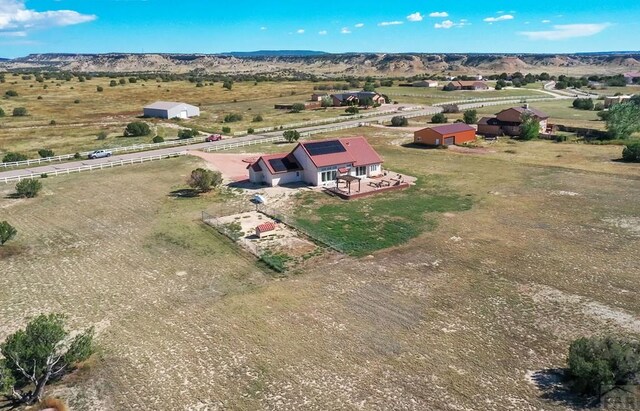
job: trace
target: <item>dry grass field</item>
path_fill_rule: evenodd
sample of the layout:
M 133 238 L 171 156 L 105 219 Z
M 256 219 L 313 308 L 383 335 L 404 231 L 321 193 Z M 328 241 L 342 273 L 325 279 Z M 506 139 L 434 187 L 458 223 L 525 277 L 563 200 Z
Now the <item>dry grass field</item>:
M 171 191 L 184 187 L 185 177 L 201 160 L 182 158 L 100 172 L 45 179 L 43 194 L 32 200 L 7 199 L 13 188 L 1 186 L 0 219 L 8 220 L 20 230 L 17 239 L 1 249 L 0 303 L 0 338 L 22 325 L 28 316 L 51 311 L 67 312 L 74 326 L 96 325 L 101 354 L 53 390 L 80 410 L 170 409 L 175 410 L 269 409 L 350 410 L 562 410 L 573 402 L 537 386 L 534 373 L 563 366 L 569 341 L 579 336 L 606 333 L 640 336 L 640 264 L 637 257 L 640 234 L 640 166 L 610 161 L 620 156 L 620 147 L 552 143 L 541 141 L 512 144 L 500 141 L 477 152 L 420 149 L 406 146 L 411 134 L 391 129 L 359 128 L 382 155 L 388 168 L 415 175 L 434 189 L 472 199 L 467 211 L 426 212 L 420 217 L 433 222 L 428 230 L 398 246 L 362 257 L 328 257 L 280 279 L 259 268 L 252 257 L 199 222 L 200 211 L 227 213 L 247 200 L 234 189 L 190 199 L 170 197 Z M 265 145 L 255 147 L 256 152 L 282 151 L 286 146 Z M 417 194 L 415 202 L 430 200 Z

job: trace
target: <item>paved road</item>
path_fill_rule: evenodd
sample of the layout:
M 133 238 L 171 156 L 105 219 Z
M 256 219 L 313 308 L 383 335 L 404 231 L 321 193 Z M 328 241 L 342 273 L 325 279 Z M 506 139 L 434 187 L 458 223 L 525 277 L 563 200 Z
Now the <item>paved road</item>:
M 216 142 L 206 142 L 183 146 L 170 147 L 147 151 L 116 155 L 107 158 L 95 159 L 91 160 L 87 159 L 62 163 L 55 163 L 20 169 L 9 170 L 0 172 L 0 182 L 7 178 L 29 175 L 33 175 L 37 177 L 44 173 L 52 174 L 57 171 L 62 172 L 84 166 L 114 163 L 124 160 L 138 159 L 151 156 L 176 154 L 191 150 L 198 150 L 219 145 L 224 145 L 231 142 L 236 143 L 269 139 L 269 138 L 282 136 L 283 131 L 275 131 L 256 135 L 251 135 L 224 140 Z M 357 127 L 361 123 L 368 123 L 382 121 L 389 121 L 393 116 L 400 115 L 407 115 L 426 110 L 435 113 L 441 111 L 440 107 L 402 106 L 398 106 L 399 111 L 397 113 L 366 118 L 364 119 L 357 119 L 336 123 L 300 128 L 297 129 L 300 133 L 329 131 L 336 127 L 353 128 Z

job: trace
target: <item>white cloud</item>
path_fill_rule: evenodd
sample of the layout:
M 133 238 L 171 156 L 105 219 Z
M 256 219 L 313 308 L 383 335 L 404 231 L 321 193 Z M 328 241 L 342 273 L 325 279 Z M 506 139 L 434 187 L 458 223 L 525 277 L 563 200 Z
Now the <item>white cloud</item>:
M 361 28 L 365 26 L 364 23 L 358 23 L 353 27 L 357 28 Z
M 453 21 L 449 20 L 446 20 L 441 23 L 435 23 L 434 26 L 437 29 L 448 29 L 455 26 L 455 24 Z
M 4 32 L 0 31 L 0 37 L 26 37 L 27 35 L 28 34 L 24 31 L 8 31 Z
M 381 27 L 396 25 L 401 25 L 404 23 L 401 21 L 384 21 L 386 22 L 382 22 L 378 23 L 378 26 L 383 26 Z
M 266 31 L 267 29 L 267 27 L 263 26 L 264 27 L 260 27 L 261 32 L 262 31 Z
M 341 34 L 351 34 L 351 30 L 348 29 L 350 28 L 345 27 L 341 29 Z
M 542 20 L 541 23 L 546 24 L 551 23 L 551 20 L 545 19 L 546 20 Z
M 509 14 L 504 14 L 497 17 L 489 17 L 484 19 L 483 21 L 491 23 L 496 22 L 510 20 L 514 19 L 514 16 Z
M 558 25 L 554 25 L 552 30 L 539 31 L 519 32 L 518 34 L 528 37 L 531 40 L 543 40 L 554 41 L 580 37 L 587 37 L 595 35 L 601 32 L 611 25 L 608 23 L 602 23 L 598 24 L 580 24 Z
M 443 11 L 444 12 L 433 12 L 429 14 L 429 17 L 436 18 L 444 18 L 449 16 L 449 14 L 448 13 Z
M 300 34 L 304 34 L 305 32 L 305 30 L 304 29 L 300 29 L 295 33 Z
M 424 17 L 422 16 L 420 12 L 416 12 L 407 16 L 407 20 L 411 22 L 418 22 L 422 21 Z
M 321 30 L 323 31 L 319 31 L 318 34 L 321 35 L 326 35 L 328 34 L 327 30 Z
M 89 15 L 83 14 L 70 10 L 42 11 L 42 12 L 26 8 L 25 4 L 25 0 L 0 0 L 0 31 L 7 31 L 21 33 L 33 29 L 40 29 L 52 27 L 59 27 L 73 25 L 92 21 L 98 18 L 94 15 Z

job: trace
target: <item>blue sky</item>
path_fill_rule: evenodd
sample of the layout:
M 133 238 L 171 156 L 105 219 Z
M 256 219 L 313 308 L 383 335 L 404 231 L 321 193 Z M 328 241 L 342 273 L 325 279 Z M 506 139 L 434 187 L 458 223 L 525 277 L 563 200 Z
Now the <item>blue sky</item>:
M 247 51 L 267 49 L 303 49 L 333 52 L 526 52 L 549 53 L 593 51 L 640 50 L 640 1 L 622 0 L 588 0 L 520 2 L 502 1 L 483 3 L 463 1 L 445 2 L 400 0 L 396 2 L 376 1 L 371 2 L 330 0 L 309 2 L 287 0 L 234 2 L 228 1 L 196 0 L 179 2 L 160 0 L 0 0 L 0 57 L 17 57 L 32 53 L 55 52 L 84 53 L 125 52 L 213 53 L 229 51 Z

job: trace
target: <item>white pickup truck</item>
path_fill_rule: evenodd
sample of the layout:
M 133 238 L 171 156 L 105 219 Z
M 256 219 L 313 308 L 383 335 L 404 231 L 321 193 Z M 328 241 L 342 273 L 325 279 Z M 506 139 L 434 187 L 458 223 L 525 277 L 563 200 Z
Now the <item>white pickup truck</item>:
M 99 158 L 110 157 L 112 154 L 112 152 L 108 150 L 96 150 L 88 154 L 88 158 L 91 159 L 95 159 Z

